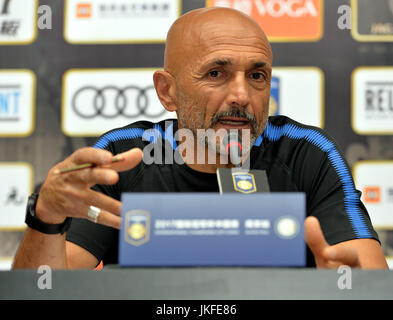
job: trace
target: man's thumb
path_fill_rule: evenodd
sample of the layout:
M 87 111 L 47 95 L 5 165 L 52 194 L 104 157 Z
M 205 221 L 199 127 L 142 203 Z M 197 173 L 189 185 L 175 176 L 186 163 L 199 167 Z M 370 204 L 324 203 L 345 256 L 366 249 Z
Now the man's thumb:
M 329 246 L 324 237 L 318 219 L 311 216 L 306 218 L 304 225 L 305 229 L 305 238 L 306 242 L 310 249 L 313 253 L 315 258 L 323 258 L 323 252 L 325 248 Z

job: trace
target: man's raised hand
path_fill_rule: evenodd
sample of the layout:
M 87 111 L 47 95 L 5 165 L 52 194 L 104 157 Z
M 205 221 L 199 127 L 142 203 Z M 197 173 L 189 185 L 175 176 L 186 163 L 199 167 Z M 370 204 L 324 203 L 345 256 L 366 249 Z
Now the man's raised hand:
M 66 217 L 87 218 L 87 214 L 91 205 L 101 210 L 97 222 L 101 224 L 116 228 L 120 228 L 120 220 L 121 202 L 91 189 L 93 185 L 98 184 L 111 185 L 117 183 L 119 177 L 118 172 L 129 170 L 139 164 L 142 159 L 143 154 L 141 150 L 137 148 L 132 149 L 126 152 L 115 155 L 121 161 L 112 162 L 113 156 L 109 151 L 87 147 L 78 150 L 69 157 L 52 168 L 49 173 L 40 190 L 36 208 L 37 217 L 47 223 L 57 224 L 63 222 Z M 80 165 L 90 162 L 94 167 L 63 173 L 59 173 L 59 169 L 69 168 Z
M 346 265 L 355 268 L 360 267 L 360 264 L 357 250 L 353 247 L 344 243 L 331 246 L 327 243 L 324 237 L 318 219 L 310 216 L 305 221 L 305 239 L 314 256 L 317 268 L 337 268 L 341 265 Z

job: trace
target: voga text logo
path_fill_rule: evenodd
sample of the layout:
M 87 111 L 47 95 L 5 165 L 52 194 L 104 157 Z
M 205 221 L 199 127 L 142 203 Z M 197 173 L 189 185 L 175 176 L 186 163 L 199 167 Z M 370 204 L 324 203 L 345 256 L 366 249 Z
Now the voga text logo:
M 279 18 L 285 16 L 293 18 L 297 18 L 307 16 L 315 17 L 318 16 L 318 12 L 314 2 L 310 0 L 242 0 L 217 0 L 212 3 L 216 6 L 232 7 L 233 8 L 241 11 L 247 14 L 251 14 L 252 9 L 254 5 L 259 15 L 264 16 L 270 16 L 275 18 Z

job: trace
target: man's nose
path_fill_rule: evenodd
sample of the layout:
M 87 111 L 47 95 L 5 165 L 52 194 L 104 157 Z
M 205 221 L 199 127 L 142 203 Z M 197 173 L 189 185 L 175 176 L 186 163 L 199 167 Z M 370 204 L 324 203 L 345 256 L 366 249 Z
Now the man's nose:
M 232 106 L 241 107 L 242 107 L 246 108 L 249 104 L 250 101 L 248 84 L 244 74 L 239 74 L 234 77 L 230 83 L 229 86 L 228 104 Z

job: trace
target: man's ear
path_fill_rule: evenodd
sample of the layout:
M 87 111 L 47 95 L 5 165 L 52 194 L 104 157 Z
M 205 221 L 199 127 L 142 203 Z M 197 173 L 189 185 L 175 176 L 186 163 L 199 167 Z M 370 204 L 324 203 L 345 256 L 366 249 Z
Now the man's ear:
M 175 80 L 169 72 L 159 70 L 154 73 L 153 78 L 155 89 L 157 93 L 159 99 L 167 111 L 173 112 L 177 110 L 176 87 Z

